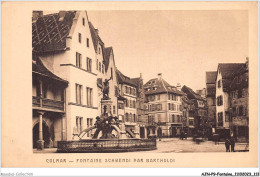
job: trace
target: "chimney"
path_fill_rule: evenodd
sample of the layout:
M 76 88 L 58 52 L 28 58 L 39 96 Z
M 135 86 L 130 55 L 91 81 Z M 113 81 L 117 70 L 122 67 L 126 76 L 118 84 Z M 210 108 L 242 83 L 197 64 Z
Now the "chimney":
M 142 79 L 142 73 L 140 73 L 140 79 Z
M 43 16 L 43 11 L 33 11 L 33 17 L 32 18 L 33 22 L 35 22 L 39 19 L 38 18 Z
M 158 79 L 161 80 L 162 78 L 162 73 L 158 73 Z
M 63 21 L 66 14 L 66 11 L 59 11 L 59 21 Z
M 177 87 L 176 85 L 177 90 L 181 91 L 181 84 L 179 83 L 177 83 Z
M 99 30 L 97 29 L 95 29 L 96 32 L 99 36 Z

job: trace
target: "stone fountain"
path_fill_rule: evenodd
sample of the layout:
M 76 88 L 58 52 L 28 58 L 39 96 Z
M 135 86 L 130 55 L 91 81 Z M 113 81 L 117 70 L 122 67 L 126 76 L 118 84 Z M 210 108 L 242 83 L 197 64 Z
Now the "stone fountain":
M 98 153 L 116 152 L 139 151 L 152 150 L 156 149 L 156 139 L 142 139 L 133 137 L 129 138 L 126 135 L 125 126 L 123 122 L 119 122 L 118 118 L 111 115 L 111 108 L 112 102 L 108 95 L 109 93 L 109 81 L 111 78 L 109 80 L 105 80 L 103 84 L 103 97 L 101 100 L 102 112 L 101 116 L 97 116 L 94 126 L 88 128 L 79 133 L 79 140 L 63 141 L 59 141 L 58 144 L 57 152 L 70 153 L 75 153 L 79 152 L 88 153 L 95 153 L 100 152 Z M 94 134 L 92 139 L 83 139 L 84 135 L 93 130 L 95 130 Z M 116 131 L 116 134 L 112 133 Z

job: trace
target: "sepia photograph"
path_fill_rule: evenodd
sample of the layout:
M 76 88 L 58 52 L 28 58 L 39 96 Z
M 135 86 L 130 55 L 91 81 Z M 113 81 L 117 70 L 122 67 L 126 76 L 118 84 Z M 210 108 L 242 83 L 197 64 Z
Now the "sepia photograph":
M 88 153 L 144 151 L 168 153 L 179 152 L 249 152 L 249 129 L 248 84 L 249 80 L 248 53 L 248 16 L 247 11 L 239 11 L 62 11 L 54 12 L 32 11 L 32 113 L 32 121 L 33 151 L 54 153 L 58 152 L 69 153 L 81 152 Z M 199 71 L 196 65 L 200 65 Z
M 124 173 L 130 175 L 140 173 L 130 168 L 147 168 L 147 175 L 160 175 L 160 168 L 169 168 L 168 176 L 175 170 L 190 176 L 192 172 L 185 168 L 197 168 L 197 175 L 206 176 L 214 172 L 217 176 L 242 175 L 238 172 L 249 172 L 256 177 L 259 171 L 253 171 L 258 165 L 258 38 L 257 2 L 9 2 L 2 4 L 3 13 L 2 18 L 2 77 L 1 144 L 2 167 L 41 167 L 44 171 L 40 174 L 51 173 L 46 167 L 55 168 L 65 167 L 61 174 L 74 175 L 69 169 L 79 167 L 86 168 L 96 175 L 103 171 L 95 168 L 121 168 L 129 171 Z M 229 168 L 226 175 L 224 169 L 213 170 L 213 168 Z M 3 175 L 8 176 L 9 168 Z M 238 168 L 253 168 L 247 170 Z M 23 173 L 33 172 L 28 170 Z

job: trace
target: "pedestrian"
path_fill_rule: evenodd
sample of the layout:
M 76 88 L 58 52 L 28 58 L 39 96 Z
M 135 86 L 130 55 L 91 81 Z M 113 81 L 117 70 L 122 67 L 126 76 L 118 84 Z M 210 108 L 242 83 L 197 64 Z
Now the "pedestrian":
M 182 130 L 180 135 L 180 139 L 183 140 L 184 138 L 184 131 Z
M 230 152 L 230 147 L 231 143 L 229 139 L 227 137 L 225 141 L 226 152 Z
M 235 139 L 233 135 L 230 139 L 231 148 L 231 152 L 235 152 L 234 148 L 235 146 Z

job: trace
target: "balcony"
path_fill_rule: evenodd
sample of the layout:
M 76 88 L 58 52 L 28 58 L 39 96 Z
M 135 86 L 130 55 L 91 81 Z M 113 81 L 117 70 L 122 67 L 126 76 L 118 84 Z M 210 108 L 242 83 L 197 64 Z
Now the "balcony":
M 44 110 L 48 110 L 56 112 L 64 112 L 64 102 L 62 101 L 53 100 L 44 98 L 37 97 L 33 96 L 32 105 L 33 103 L 33 108 L 36 108 Z M 42 99 L 42 107 L 40 103 L 41 102 Z

